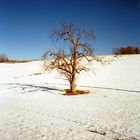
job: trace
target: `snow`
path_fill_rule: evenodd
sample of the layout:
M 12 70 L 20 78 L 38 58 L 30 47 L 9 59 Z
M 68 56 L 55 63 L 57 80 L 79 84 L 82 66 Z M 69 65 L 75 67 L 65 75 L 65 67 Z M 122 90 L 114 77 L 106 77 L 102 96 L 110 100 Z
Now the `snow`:
M 16 64 L 0 64 L 0 140 L 95 140 L 112 140 L 116 139 L 135 140 L 140 140 L 140 55 L 128 55 L 124 56 L 105 56 L 105 59 L 110 60 L 110 64 L 102 65 L 93 61 L 90 65 L 91 68 L 95 68 L 94 71 L 84 72 L 78 77 L 77 82 L 78 89 L 85 89 L 90 90 L 90 94 L 73 96 L 62 96 L 63 89 L 68 88 L 68 82 L 61 76 L 55 70 L 51 72 L 43 72 L 42 66 L 43 62 L 40 61 Z

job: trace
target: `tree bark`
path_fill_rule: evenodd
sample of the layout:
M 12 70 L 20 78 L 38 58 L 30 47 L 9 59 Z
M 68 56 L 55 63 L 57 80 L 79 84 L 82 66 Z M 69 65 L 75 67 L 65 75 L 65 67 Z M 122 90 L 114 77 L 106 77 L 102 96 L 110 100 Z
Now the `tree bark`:
M 73 50 L 73 54 L 72 58 L 73 62 L 72 71 L 72 76 L 70 84 L 70 89 L 72 94 L 73 93 L 74 94 L 76 90 L 76 57 L 77 45 L 76 44 L 72 44 L 74 45 Z
M 74 78 L 70 83 L 70 89 L 71 93 L 73 93 L 74 94 L 76 90 L 76 79 Z

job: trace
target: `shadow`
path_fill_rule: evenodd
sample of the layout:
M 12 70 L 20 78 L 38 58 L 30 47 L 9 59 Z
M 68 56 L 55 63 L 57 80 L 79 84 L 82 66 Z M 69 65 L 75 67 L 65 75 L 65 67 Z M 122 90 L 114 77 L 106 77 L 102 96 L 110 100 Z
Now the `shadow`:
M 92 89 L 101 89 L 114 90 L 128 92 L 133 92 L 140 93 L 140 91 L 138 90 L 134 90 L 124 89 L 116 88 L 104 87 L 92 86 L 78 85 L 80 87 L 84 87 Z M 63 85 L 68 86 L 70 85 L 66 84 L 62 84 L 50 83 L 46 83 L 44 84 L 51 85 L 49 84 L 54 85 L 62 85 L 65 86 Z
M 81 86 L 79 87 L 84 87 L 96 89 L 102 89 L 113 90 L 122 91 L 129 92 L 133 92 L 140 93 L 140 91 L 136 90 L 132 90 L 122 89 L 116 88 L 102 87 L 98 87 L 94 86 L 96 87 L 86 86 Z
M 44 82 L 45 86 L 41 86 L 30 84 L 26 84 L 14 83 L 10 83 L 8 84 L 3 84 L 6 85 L 11 85 L 13 86 L 8 88 L 21 88 L 21 90 L 26 91 L 24 90 L 28 90 L 28 92 L 42 91 L 46 91 L 50 93 L 61 92 L 65 91 L 64 90 L 63 88 L 61 89 L 56 87 L 59 86 L 70 86 L 67 84 L 59 83 L 61 84 L 55 83 L 45 83 Z M 140 91 L 138 90 L 132 90 L 126 89 L 114 88 L 106 87 L 92 86 L 78 85 L 78 87 L 84 87 L 90 89 L 102 89 L 111 90 L 122 91 L 127 92 L 140 93 Z
M 46 91 L 50 93 L 61 92 L 65 91 L 64 90 L 53 87 L 45 86 L 41 86 L 30 84 L 23 84 L 19 83 L 21 84 L 17 83 L 10 83 L 5 85 L 11 85 L 13 86 L 9 88 L 14 89 L 19 88 L 23 91 L 29 92 L 44 91 L 46 92 Z

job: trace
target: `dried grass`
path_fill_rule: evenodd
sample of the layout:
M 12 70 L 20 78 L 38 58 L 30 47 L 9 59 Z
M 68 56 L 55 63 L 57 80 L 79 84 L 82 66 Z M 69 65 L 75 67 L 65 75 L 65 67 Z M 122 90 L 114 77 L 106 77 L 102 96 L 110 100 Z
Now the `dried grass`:
M 70 96 L 68 95 L 79 95 L 88 94 L 90 92 L 87 90 L 76 90 L 76 91 L 72 93 L 70 89 L 65 89 L 64 91 L 66 92 L 62 95 Z

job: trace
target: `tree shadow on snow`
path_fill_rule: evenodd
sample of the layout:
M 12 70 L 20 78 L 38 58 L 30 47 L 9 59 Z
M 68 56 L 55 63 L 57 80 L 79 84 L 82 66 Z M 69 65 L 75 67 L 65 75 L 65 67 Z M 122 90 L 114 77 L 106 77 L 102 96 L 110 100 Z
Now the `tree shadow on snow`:
M 6 85 L 10 85 L 12 86 L 8 88 L 13 89 L 17 89 L 17 88 L 23 91 L 24 92 L 33 92 L 42 91 L 51 93 L 55 94 L 53 93 L 60 93 L 60 94 L 64 92 L 64 88 L 63 90 L 64 87 L 62 88 L 58 88 L 58 86 L 61 87 L 61 86 L 65 86 L 67 87 L 70 85 L 61 83 L 60 84 L 58 83 L 44 83 L 45 85 L 43 86 L 30 84 L 14 83 L 10 83 L 8 84 L 3 84 Z M 131 92 L 140 93 L 140 91 L 136 90 L 123 89 L 115 88 L 107 87 L 91 86 L 80 85 L 78 86 L 79 88 L 82 87 L 89 89 L 89 90 L 98 89 L 114 90 L 118 91 Z
M 140 91 L 138 90 L 124 89 L 117 88 L 107 87 L 91 86 L 80 85 L 77 87 L 84 87 L 90 89 L 102 89 L 113 90 L 120 91 L 129 92 L 133 92 L 140 93 Z M 67 84 L 63 84 L 49 83 L 45 83 L 48 85 L 57 85 L 62 86 L 60 85 L 67 86 L 69 85 Z
M 64 90 L 56 88 L 56 87 L 47 86 L 43 86 L 30 84 L 26 84 L 22 83 L 24 84 L 20 83 L 10 83 L 6 85 L 10 85 L 13 86 L 9 88 L 14 89 L 18 89 L 22 90 L 23 93 L 26 92 L 24 93 L 29 92 L 37 92 L 42 91 L 52 93 L 56 93 L 57 91 L 57 93 L 65 91 Z
M 88 87 L 94 89 L 102 89 L 113 90 L 120 91 L 129 92 L 133 92 L 140 93 L 140 91 L 136 90 L 122 89 L 117 88 L 103 87 L 98 87 L 94 86 L 96 87 L 86 86 L 82 86 L 84 87 Z

